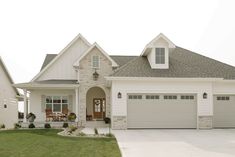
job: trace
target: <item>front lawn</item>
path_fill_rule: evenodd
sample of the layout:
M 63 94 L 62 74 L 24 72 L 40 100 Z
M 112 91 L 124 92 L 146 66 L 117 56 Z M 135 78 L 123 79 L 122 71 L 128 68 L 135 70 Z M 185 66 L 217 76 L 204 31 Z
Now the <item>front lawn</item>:
M 41 130 L 20 130 L 4 131 L 0 131 L 0 157 L 120 157 L 120 151 L 117 144 L 116 140 L 113 138 L 82 138 L 84 137 L 79 138 L 63 137 L 57 135 L 58 130 L 50 129 L 46 130 L 45 128 Z

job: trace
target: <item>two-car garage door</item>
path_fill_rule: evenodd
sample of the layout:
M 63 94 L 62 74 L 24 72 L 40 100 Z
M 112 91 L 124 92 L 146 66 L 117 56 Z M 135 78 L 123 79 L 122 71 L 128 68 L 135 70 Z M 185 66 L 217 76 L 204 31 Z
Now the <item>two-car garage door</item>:
M 128 94 L 127 107 L 127 122 L 128 128 L 196 128 L 197 124 L 197 102 L 196 95 L 188 94 Z

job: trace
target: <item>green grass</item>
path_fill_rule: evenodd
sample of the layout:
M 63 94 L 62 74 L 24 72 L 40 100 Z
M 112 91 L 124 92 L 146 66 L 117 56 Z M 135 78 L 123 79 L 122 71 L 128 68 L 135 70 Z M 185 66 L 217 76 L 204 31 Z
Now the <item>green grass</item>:
M 116 140 L 113 138 L 87 138 L 81 137 L 83 138 L 62 137 L 57 135 L 58 130 L 50 129 L 32 130 L 20 130 L 4 131 L 0 131 L 0 157 L 120 157 L 121 155 Z

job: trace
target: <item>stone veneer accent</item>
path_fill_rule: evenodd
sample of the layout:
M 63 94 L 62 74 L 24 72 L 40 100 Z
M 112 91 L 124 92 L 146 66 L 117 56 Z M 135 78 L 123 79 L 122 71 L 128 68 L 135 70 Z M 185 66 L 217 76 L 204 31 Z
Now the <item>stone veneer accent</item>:
M 95 47 L 80 61 L 79 66 L 79 82 L 80 86 L 79 87 L 79 120 L 82 125 L 85 126 L 86 120 L 86 95 L 88 90 L 93 87 L 99 87 L 104 90 L 106 97 L 106 116 L 110 118 L 110 87 L 107 87 L 107 82 L 105 78 L 104 77 L 108 76 L 113 72 L 112 68 L 112 64 L 110 60 L 100 52 L 100 50 Z M 91 61 L 93 55 L 97 55 L 100 56 L 100 68 L 96 70 L 99 75 L 98 79 L 97 80 L 93 80 L 93 73 L 96 71 L 92 68 Z
M 213 117 L 211 116 L 199 116 L 198 119 L 198 125 L 199 129 L 212 129 L 212 121 Z
M 113 116 L 112 119 L 112 129 L 127 129 L 127 120 L 126 116 Z

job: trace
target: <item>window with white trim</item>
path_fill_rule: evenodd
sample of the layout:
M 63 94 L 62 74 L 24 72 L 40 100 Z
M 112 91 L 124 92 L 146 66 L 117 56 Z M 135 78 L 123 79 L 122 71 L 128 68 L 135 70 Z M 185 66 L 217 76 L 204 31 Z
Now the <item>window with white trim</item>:
M 50 109 L 53 111 L 51 112 L 56 112 L 61 113 L 64 109 L 68 109 L 68 97 L 66 96 L 46 96 L 46 109 Z
M 155 63 L 158 64 L 165 64 L 165 48 L 155 48 Z
M 194 98 L 194 96 L 192 95 L 181 95 L 181 99 L 186 100 L 193 100 Z
M 164 99 L 177 99 L 177 96 L 175 95 L 164 95 Z
M 100 59 L 98 55 L 94 55 L 96 56 L 92 56 L 92 68 L 95 68 L 96 69 L 100 67 Z
M 230 100 L 230 97 L 228 96 L 217 96 L 217 100 L 222 101 L 226 101 Z
M 142 99 L 142 95 L 129 95 L 128 98 L 131 99 Z
M 146 95 L 146 99 L 150 100 L 153 99 L 159 99 L 159 95 Z

